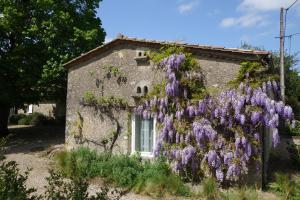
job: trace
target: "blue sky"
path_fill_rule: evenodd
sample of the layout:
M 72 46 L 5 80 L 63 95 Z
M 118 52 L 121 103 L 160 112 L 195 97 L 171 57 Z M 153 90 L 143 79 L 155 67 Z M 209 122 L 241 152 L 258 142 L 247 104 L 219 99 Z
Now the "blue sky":
M 295 1 L 293 0 L 103 0 L 100 4 L 98 11 L 98 16 L 102 19 L 103 26 L 107 33 L 107 41 L 116 37 L 118 33 L 131 37 L 162 40 L 181 41 L 198 44 L 215 45 L 219 45 L 227 47 L 239 47 L 243 41 L 253 45 L 263 47 L 268 50 L 278 50 L 280 40 L 273 38 L 279 35 L 279 9 L 282 5 L 286 7 Z M 286 35 L 298 32 L 300 32 L 300 1 L 288 11 Z M 292 37 L 291 53 L 300 52 L 300 35 Z M 286 39 L 286 49 L 289 50 L 289 41 Z

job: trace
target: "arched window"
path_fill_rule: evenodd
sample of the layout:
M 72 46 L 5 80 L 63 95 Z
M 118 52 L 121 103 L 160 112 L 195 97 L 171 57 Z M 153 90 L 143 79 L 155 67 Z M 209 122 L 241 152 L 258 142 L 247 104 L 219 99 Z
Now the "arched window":
M 144 94 L 147 94 L 148 92 L 148 87 L 146 86 L 144 86 Z
M 137 87 L 137 93 L 140 94 L 141 92 L 141 87 Z
M 140 58 L 142 56 L 142 52 L 139 52 L 138 55 Z

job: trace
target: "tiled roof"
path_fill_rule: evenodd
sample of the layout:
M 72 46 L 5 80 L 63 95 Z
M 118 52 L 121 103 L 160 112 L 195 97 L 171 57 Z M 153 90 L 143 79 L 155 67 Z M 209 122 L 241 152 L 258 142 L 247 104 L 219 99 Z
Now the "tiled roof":
M 119 35 L 117 38 L 107 43 L 77 57 L 64 64 L 64 67 L 68 68 L 70 66 L 75 64 L 76 63 L 87 60 L 94 56 L 94 55 L 104 51 L 112 47 L 120 42 L 127 42 L 139 44 L 150 45 L 180 45 L 184 47 L 189 49 L 214 51 L 215 52 L 222 52 L 233 53 L 252 56 L 259 56 L 264 57 L 269 55 L 270 53 L 269 51 L 265 51 L 251 50 L 236 48 L 226 48 L 223 46 L 213 46 L 197 44 L 190 44 L 181 42 L 173 41 L 164 41 L 150 40 L 134 38 L 130 38 L 123 35 Z

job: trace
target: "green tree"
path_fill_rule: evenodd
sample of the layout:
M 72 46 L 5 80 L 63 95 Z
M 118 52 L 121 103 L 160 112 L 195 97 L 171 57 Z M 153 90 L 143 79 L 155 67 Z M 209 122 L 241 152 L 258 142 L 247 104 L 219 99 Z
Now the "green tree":
M 101 26 L 101 21 L 96 15 L 96 10 L 99 6 L 100 0 L 0 0 L 0 106 L 0 136 L 6 135 L 7 131 L 7 119 L 10 106 L 20 107 L 27 103 L 34 103 L 44 99 L 51 100 L 64 100 L 66 92 L 66 71 L 61 64 L 103 43 L 105 37 L 105 33 Z

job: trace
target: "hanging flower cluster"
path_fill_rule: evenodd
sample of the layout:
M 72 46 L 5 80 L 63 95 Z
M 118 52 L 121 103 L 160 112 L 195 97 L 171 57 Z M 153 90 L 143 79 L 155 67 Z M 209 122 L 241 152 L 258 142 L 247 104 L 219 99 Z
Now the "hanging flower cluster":
M 203 75 L 188 68 L 181 69 L 186 60 L 185 54 L 174 54 L 162 60 L 159 66 L 166 71 L 166 82 L 165 91 L 162 91 L 160 97 L 155 96 L 145 101 L 135 109 L 136 114 L 141 115 L 144 119 L 156 118 L 160 129 L 155 151 L 155 155 L 163 154 L 168 158 L 174 170 L 180 174 L 195 176 L 203 175 L 215 177 L 220 182 L 238 180 L 242 175 L 247 174 L 251 163 L 256 164 L 258 171 L 260 167 L 261 141 L 261 137 L 262 128 L 267 128 L 272 131 L 273 144 L 274 148 L 279 142 L 279 136 L 278 132 L 279 120 L 282 119 L 292 122 L 293 118 L 292 108 L 286 105 L 281 101 L 274 100 L 280 92 L 279 86 L 276 81 L 269 81 L 257 88 L 252 88 L 246 83 L 241 83 L 239 88 L 227 90 L 214 97 L 208 96 L 201 100 L 196 102 L 191 98 L 189 80 L 192 85 L 195 80 L 203 79 Z

